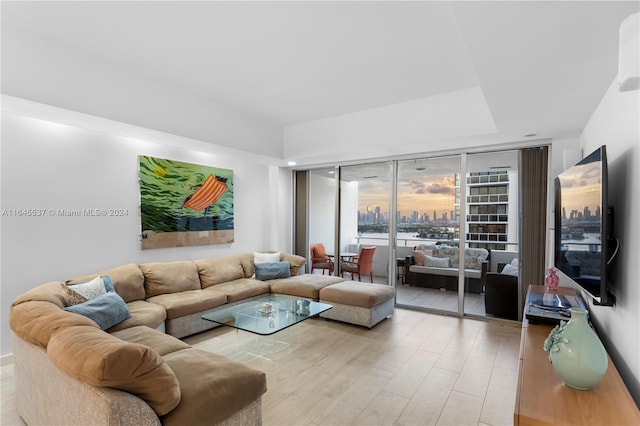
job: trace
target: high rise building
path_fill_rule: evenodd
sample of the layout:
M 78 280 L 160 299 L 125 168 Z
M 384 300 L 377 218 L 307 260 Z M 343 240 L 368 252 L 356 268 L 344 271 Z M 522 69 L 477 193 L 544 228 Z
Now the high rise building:
M 510 174 L 506 171 L 493 171 L 487 172 L 470 173 L 467 177 L 467 228 L 466 239 L 469 247 L 485 248 L 492 250 L 506 250 L 509 240 L 516 241 L 517 222 L 516 205 L 510 205 Z M 459 177 L 455 178 L 459 183 Z

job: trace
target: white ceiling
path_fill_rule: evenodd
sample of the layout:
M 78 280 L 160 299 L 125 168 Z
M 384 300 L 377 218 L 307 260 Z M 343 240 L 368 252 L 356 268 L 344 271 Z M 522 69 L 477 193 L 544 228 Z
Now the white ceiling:
M 70 101 L 64 102 L 69 90 L 40 97 L 28 79 L 44 78 L 32 69 L 45 73 L 57 60 L 40 55 L 40 69 L 31 62 L 29 73 L 19 68 L 20 50 L 11 44 L 17 34 L 26 34 L 82 56 L 88 62 L 102 62 L 186 96 L 220 104 L 281 127 L 365 110 L 424 99 L 439 99 L 448 94 L 479 87 L 498 134 L 516 138 L 533 132 L 544 138 L 577 137 L 617 73 L 618 26 L 625 17 L 639 10 L 638 2 L 559 2 L 432 2 L 428 1 L 330 2 L 163 2 L 2 2 L 2 85 L 3 93 L 73 109 Z M 117 85 L 95 74 L 104 90 L 119 91 Z M 89 102 L 101 103 L 99 98 L 83 100 L 82 108 L 92 113 Z M 90 77 L 92 69 L 89 65 L 82 72 Z M 147 123 L 134 123 L 154 126 L 151 117 Z

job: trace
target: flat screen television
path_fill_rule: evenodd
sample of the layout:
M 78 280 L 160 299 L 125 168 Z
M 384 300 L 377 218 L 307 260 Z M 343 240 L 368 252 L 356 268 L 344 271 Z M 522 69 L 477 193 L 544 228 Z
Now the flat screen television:
M 555 266 L 571 279 L 593 298 L 594 304 L 603 305 L 614 305 L 615 299 L 608 282 L 608 267 L 617 252 L 617 242 L 613 236 L 613 208 L 608 206 L 608 188 L 606 146 L 603 145 L 574 165 L 557 176 L 555 182 Z

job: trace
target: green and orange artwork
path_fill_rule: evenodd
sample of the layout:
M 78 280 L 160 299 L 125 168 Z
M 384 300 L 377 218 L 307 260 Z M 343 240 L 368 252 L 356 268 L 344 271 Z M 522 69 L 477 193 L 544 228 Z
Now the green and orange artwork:
M 225 169 L 141 155 L 139 159 L 139 175 L 142 231 L 143 239 L 151 233 L 234 230 L 234 203 L 233 170 Z

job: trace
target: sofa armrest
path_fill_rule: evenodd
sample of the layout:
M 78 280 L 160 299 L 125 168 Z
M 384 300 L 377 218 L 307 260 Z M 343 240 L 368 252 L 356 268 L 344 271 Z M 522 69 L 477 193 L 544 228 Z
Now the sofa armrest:
M 119 425 L 128 424 L 161 426 L 160 420 L 151 407 L 141 399 L 127 392 L 111 388 L 93 386 L 72 378 L 61 371 L 50 361 L 45 349 L 27 342 L 13 333 L 12 340 L 16 386 L 16 400 L 18 412 L 27 424 L 72 424 Z

